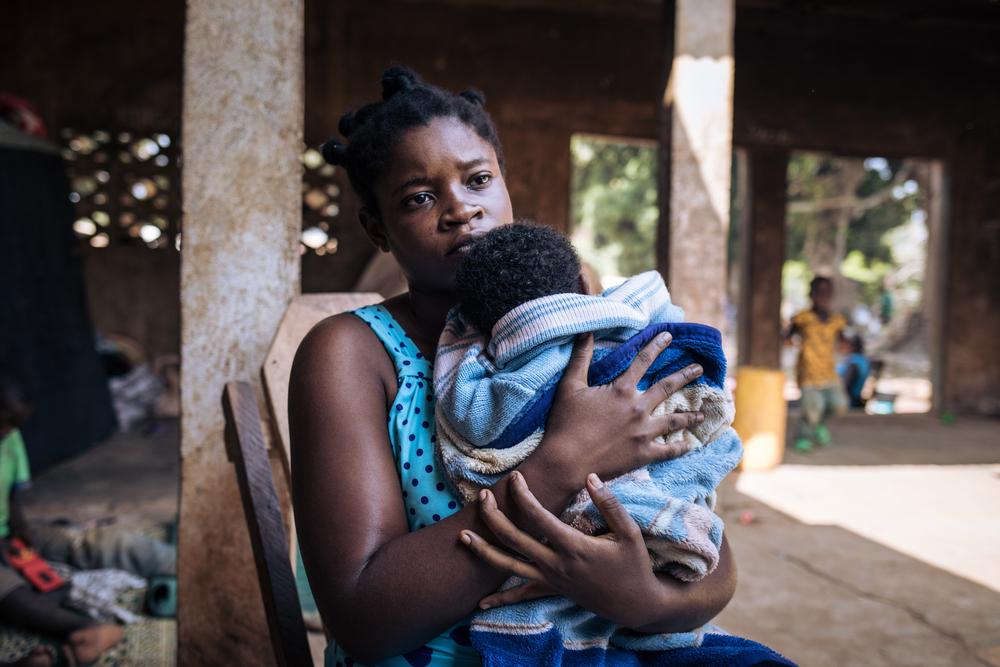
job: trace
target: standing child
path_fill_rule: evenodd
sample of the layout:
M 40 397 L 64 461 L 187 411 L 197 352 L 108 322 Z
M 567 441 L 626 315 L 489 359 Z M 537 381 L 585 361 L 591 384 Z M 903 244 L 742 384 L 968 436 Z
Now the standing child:
M 830 308 L 833 294 L 833 285 L 830 278 L 818 275 L 810 283 L 811 308 L 800 312 L 793 317 L 786 339 L 798 335 L 800 342 L 800 351 L 797 366 L 797 379 L 801 392 L 802 418 L 794 447 L 798 450 L 805 452 L 811 451 L 815 443 L 825 447 L 831 443 L 831 437 L 825 422 L 829 416 L 842 414 L 846 411 L 847 403 L 835 365 L 835 352 L 838 341 L 842 340 L 846 322 L 840 314 L 831 312 Z

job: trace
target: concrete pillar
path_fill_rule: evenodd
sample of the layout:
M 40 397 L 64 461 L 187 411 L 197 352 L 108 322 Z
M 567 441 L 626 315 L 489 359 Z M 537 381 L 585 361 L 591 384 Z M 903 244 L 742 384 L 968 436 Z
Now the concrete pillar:
M 683 306 L 690 320 L 723 328 L 727 262 L 727 242 L 729 226 L 734 64 L 733 54 L 734 0 L 676 0 L 676 6 L 671 67 L 664 102 L 670 113 L 662 116 L 665 122 L 669 114 L 670 170 L 660 178 L 669 178 L 669 185 L 661 185 L 660 192 L 669 191 L 669 217 L 668 266 L 660 268 L 668 272 L 668 284 L 676 302 Z
M 179 665 L 233 664 L 244 665 L 270 664 L 273 660 L 251 550 L 232 465 L 227 460 L 223 439 L 224 423 L 220 400 L 225 381 L 257 378 L 268 347 L 290 299 L 298 292 L 303 104 L 303 0 L 188 0 L 184 62 L 183 135 L 183 230 L 181 266 L 182 454 L 179 559 Z
M 785 243 L 786 176 L 789 153 L 782 149 L 754 147 L 746 151 L 746 185 L 747 199 L 741 227 L 741 270 L 739 316 L 739 365 L 749 365 L 776 369 L 780 368 L 781 330 L 780 314 L 782 266 L 784 261 Z
M 1000 138 L 989 143 L 979 132 L 969 131 L 960 140 L 949 178 L 949 220 L 945 253 L 943 301 L 938 310 L 943 314 L 941 326 L 934 329 L 944 348 L 944 354 L 933 359 L 942 363 L 941 371 L 934 376 L 940 382 L 933 390 L 941 395 L 934 405 L 940 409 L 963 414 L 1000 415 L 1000 348 L 997 344 L 997 333 L 1000 329 L 1000 225 L 995 212 L 1000 209 L 1000 191 L 994 184 L 1000 181 L 1000 160 L 996 156 L 1000 147 Z
M 928 355 L 931 363 L 930 376 L 932 387 L 932 409 L 939 414 L 944 408 L 944 377 L 947 341 L 944 335 L 946 311 L 946 271 L 948 264 L 949 181 L 944 163 L 939 160 L 933 160 L 920 187 L 925 189 L 928 234 L 926 268 L 924 276 L 923 313 L 928 329 Z

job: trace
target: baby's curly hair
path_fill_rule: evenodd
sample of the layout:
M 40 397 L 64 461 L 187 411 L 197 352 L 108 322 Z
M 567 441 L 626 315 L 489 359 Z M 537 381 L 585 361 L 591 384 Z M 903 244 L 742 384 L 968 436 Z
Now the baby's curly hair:
M 516 223 L 499 227 L 487 233 L 473 243 L 459 267 L 456 278 L 460 307 L 466 320 L 481 332 L 489 336 L 498 320 L 514 308 L 530 300 L 559 293 L 580 293 L 581 262 L 567 237 L 550 228 L 528 223 Z

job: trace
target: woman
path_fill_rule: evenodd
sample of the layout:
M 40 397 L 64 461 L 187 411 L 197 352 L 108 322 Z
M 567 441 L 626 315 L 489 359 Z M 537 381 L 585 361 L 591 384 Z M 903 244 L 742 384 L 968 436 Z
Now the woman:
M 715 616 L 732 597 L 736 581 L 727 544 L 723 543 L 720 566 L 699 584 L 684 584 L 652 571 L 640 531 L 599 480 L 684 452 L 654 443 L 654 437 L 692 425 L 701 417 L 694 412 L 652 418 L 653 407 L 701 372 L 693 366 L 640 393 L 635 381 L 670 340 L 652 341 L 624 375 L 609 386 L 587 387 L 586 379 L 593 340 L 580 341 L 557 393 L 543 444 L 515 472 L 482 494 L 479 504 L 458 508 L 432 458 L 434 430 L 431 364 L 447 312 L 455 303 L 455 272 L 466 247 L 477 235 L 514 220 L 504 178 L 501 146 L 480 94 L 470 90 L 457 95 L 424 84 L 410 70 L 396 67 L 383 73 L 383 99 L 343 118 L 338 129 L 350 144 L 328 143 L 323 155 L 346 169 L 363 206 L 358 217 L 378 250 L 394 253 L 409 283 L 409 292 L 377 306 L 325 319 L 303 340 L 292 369 L 289 403 L 294 474 L 293 496 L 302 553 L 319 608 L 333 641 L 327 653 L 328 664 L 433 665 L 479 665 L 481 659 L 468 643 L 467 617 L 477 608 L 550 594 L 564 595 L 594 613 L 641 632 L 670 632 L 695 628 Z M 585 485 L 614 529 L 610 535 L 590 538 L 560 523 L 556 517 Z M 497 594 L 493 591 L 512 573 L 531 575 L 529 584 Z

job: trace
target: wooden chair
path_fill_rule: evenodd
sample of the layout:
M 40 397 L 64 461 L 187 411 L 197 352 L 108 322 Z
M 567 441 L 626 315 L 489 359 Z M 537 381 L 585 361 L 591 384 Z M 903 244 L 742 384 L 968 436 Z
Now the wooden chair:
M 249 382 L 227 382 L 222 396 L 226 422 L 225 436 L 229 458 L 234 464 L 246 519 L 276 662 L 279 667 L 307 667 L 313 664 L 293 570 L 289 558 L 284 521 L 275 486 L 255 391 Z
M 294 566 L 296 561 L 295 534 L 290 495 L 291 471 L 287 411 L 288 380 L 295 352 L 302 339 L 316 323 L 328 316 L 381 301 L 382 297 L 375 293 L 349 293 L 345 294 L 314 294 L 297 296 L 287 309 L 261 370 L 267 416 L 263 417 L 256 391 L 249 381 L 227 382 L 222 399 L 226 424 L 225 433 L 228 457 L 235 467 L 275 658 L 280 667 L 314 665 L 296 585 Z

